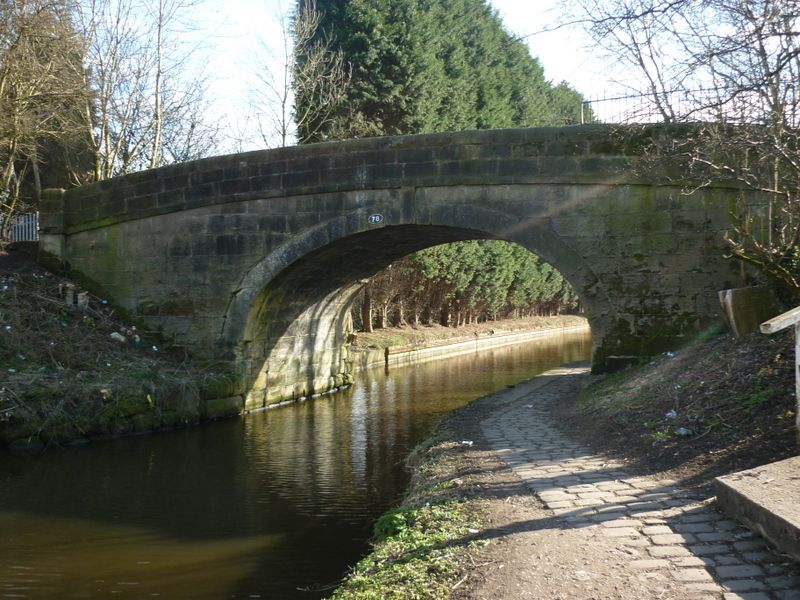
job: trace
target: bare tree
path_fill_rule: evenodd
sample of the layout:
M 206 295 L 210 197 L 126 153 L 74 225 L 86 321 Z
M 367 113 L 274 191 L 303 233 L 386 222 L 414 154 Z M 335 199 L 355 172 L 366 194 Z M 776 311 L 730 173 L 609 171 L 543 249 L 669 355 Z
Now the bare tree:
M 596 42 L 616 58 L 649 98 L 653 109 L 665 121 L 701 121 L 688 140 L 672 140 L 655 148 L 651 160 L 677 162 L 679 177 L 688 190 L 725 179 L 747 190 L 764 193 L 763 207 L 742 201 L 733 213 L 734 227 L 728 238 L 731 255 L 755 266 L 800 300 L 800 95 L 797 88 L 800 78 L 800 5 L 794 0 L 581 0 L 573 17 L 587 25 Z
M 351 67 L 345 63 L 343 52 L 331 50 L 329 40 L 317 34 L 322 15 L 318 10 L 315 0 L 298 1 L 293 25 L 294 45 L 293 83 L 296 97 L 311 98 L 312 102 L 294 103 L 294 121 L 298 131 L 298 142 L 304 143 L 317 137 L 318 133 L 326 127 L 335 115 L 337 110 L 345 99 L 346 90 L 351 78 Z
M 279 4 L 276 16 L 279 28 L 279 37 L 277 45 L 270 44 L 267 39 L 261 39 L 258 53 L 252 66 L 256 79 L 256 84 L 252 90 L 251 105 L 261 141 L 266 147 L 290 145 L 295 137 L 295 131 L 292 114 L 293 94 L 291 77 L 294 64 L 291 17 L 290 13 L 285 12 Z M 269 66 L 278 64 L 277 68 Z
M 83 49 L 81 41 L 72 25 L 70 6 L 65 0 L 18 0 L 0 4 L 0 235 L 10 224 L 10 219 L 15 213 L 31 208 L 38 201 L 42 186 L 41 165 L 54 157 L 55 142 L 64 147 L 72 145 L 81 131 L 81 110 L 87 91 L 83 83 Z M 29 188 L 23 196 L 23 188 L 26 184 Z
M 195 0 L 84 0 L 82 7 L 82 22 L 85 37 L 88 41 L 87 58 L 87 79 L 94 92 L 86 106 L 86 121 L 91 133 L 95 155 L 95 179 L 102 179 L 137 170 L 200 157 L 212 151 L 216 144 L 216 127 L 204 122 L 204 83 L 193 64 L 193 49 L 185 49 L 176 38 L 181 15 L 197 4 Z
M 297 3 L 291 12 L 279 14 L 280 30 L 279 48 L 275 48 L 264 42 L 258 59 L 257 82 L 252 101 L 262 140 L 267 146 L 278 144 L 282 146 L 290 145 L 297 137 L 301 143 L 313 135 L 328 122 L 345 97 L 345 91 L 350 79 L 350 71 L 341 52 L 332 52 L 327 41 L 316 36 L 321 16 L 314 0 Z M 315 98 L 314 103 L 298 108 L 294 98 L 298 95 Z M 280 63 L 277 69 L 263 68 L 272 62 Z M 299 136 L 300 131 L 309 133 Z

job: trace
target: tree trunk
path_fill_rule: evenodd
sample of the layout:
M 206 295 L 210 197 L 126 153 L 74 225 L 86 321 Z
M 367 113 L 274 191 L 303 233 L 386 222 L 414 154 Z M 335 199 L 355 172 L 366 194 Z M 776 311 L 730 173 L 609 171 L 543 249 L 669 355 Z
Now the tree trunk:
M 37 208 L 39 206 L 41 199 L 42 188 L 38 157 L 35 151 L 31 156 L 30 162 L 33 176 L 34 180 L 34 188 L 36 204 Z
M 362 330 L 365 332 L 373 332 L 372 317 L 373 312 L 372 309 L 372 298 L 368 283 L 364 288 L 362 306 Z
M 379 318 L 377 325 L 378 329 L 383 329 L 387 326 L 388 314 L 388 304 L 386 303 L 381 304 L 381 309 L 378 316 Z
M 159 0 L 157 24 L 156 57 L 156 69 L 154 87 L 154 108 L 153 121 L 154 133 L 152 142 L 150 166 L 152 168 L 158 167 L 161 159 L 162 145 L 163 119 L 162 92 L 163 64 L 163 31 L 165 24 L 165 15 L 164 0 Z

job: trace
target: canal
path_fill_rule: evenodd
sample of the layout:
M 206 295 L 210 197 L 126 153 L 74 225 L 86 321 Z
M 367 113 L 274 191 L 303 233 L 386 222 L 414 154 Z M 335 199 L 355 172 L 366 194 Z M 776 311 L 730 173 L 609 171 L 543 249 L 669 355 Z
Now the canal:
M 425 438 L 442 416 L 486 394 L 568 362 L 588 359 L 591 345 L 589 333 L 558 334 L 516 346 L 391 370 L 363 372 L 353 387 L 344 392 L 266 412 L 171 433 L 129 438 L 48 452 L 38 457 L 24 457 L 0 452 L 0 598 L 71 599 L 127 598 L 208 599 L 238 598 L 311 599 L 325 597 L 345 571 L 367 551 L 373 520 L 399 500 L 409 479 L 403 462 L 413 447 Z

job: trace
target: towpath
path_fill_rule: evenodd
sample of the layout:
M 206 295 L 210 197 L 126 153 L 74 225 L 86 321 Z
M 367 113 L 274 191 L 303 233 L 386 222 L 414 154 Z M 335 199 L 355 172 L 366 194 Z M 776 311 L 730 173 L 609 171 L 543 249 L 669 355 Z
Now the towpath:
M 763 540 L 718 512 L 706 491 L 683 488 L 678 482 L 626 471 L 626 466 L 575 442 L 550 419 L 551 406 L 569 394 L 577 394 L 588 376 L 586 368 L 561 368 L 497 394 L 492 400 L 492 409 L 481 422 L 484 450 L 499 459 L 497 469 L 505 472 L 507 487 L 522 486 L 533 498 L 520 502 L 519 494 L 501 510 L 491 511 L 491 526 L 481 537 L 495 541 L 486 547 L 486 561 L 477 564 L 460 596 L 475 599 L 526 598 L 569 599 L 653 598 L 735 600 L 800 600 L 800 570 L 795 562 L 773 552 Z

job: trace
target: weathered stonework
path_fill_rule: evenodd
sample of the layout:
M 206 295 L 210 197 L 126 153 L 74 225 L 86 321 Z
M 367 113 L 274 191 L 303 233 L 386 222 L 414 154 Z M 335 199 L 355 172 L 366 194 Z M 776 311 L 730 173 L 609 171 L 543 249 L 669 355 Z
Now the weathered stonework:
M 723 258 L 723 233 L 729 226 L 728 211 L 739 190 L 715 187 L 684 196 L 679 189 L 642 180 L 630 167 L 636 152 L 607 126 L 481 131 L 356 140 L 217 157 L 129 175 L 61 193 L 49 190 L 41 208 L 42 248 L 47 255 L 91 283 L 132 318 L 186 346 L 194 355 L 228 361 L 238 382 L 220 398 L 244 394 L 244 408 L 256 408 L 288 398 L 318 393 L 345 383 L 349 375 L 343 342 L 348 328 L 346 313 L 359 282 L 405 254 L 436 244 L 458 240 L 498 238 L 520 243 L 556 266 L 575 287 L 586 309 L 594 337 L 593 365 L 599 371 L 614 365 L 615 357 L 648 355 L 676 347 L 719 316 L 716 291 L 739 282 L 733 264 Z M 382 215 L 379 223 L 370 222 L 370 215 Z

